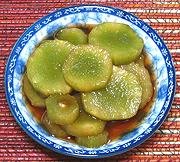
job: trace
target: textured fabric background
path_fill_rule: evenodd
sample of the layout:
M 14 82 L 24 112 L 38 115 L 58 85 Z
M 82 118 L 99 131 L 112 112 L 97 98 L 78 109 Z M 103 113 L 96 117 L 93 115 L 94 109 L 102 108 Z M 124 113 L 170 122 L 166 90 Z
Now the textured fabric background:
M 167 118 L 163 124 L 152 137 L 138 147 L 131 150 L 126 153 L 109 158 L 103 159 L 103 161 L 159 161 L 165 162 L 168 161 L 180 161 L 180 1 L 178 0 L 132 0 L 76 0 L 13 0 L 0 0 L 0 161 L 91 161 L 89 160 L 83 160 L 58 154 L 44 148 L 30 138 L 19 126 L 11 114 L 5 98 L 4 85 L 4 74 L 6 62 L 10 52 L 14 44 L 20 36 L 30 25 L 43 16 L 59 8 L 80 4 L 90 4 L 90 3 L 107 5 L 121 8 L 139 17 L 153 27 L 163 39 L 171 52 L 176 70 L 177 84 L 177 89 L 175 98 L 170 112 Z M 93 161 L 101 161 L 99 159 Z

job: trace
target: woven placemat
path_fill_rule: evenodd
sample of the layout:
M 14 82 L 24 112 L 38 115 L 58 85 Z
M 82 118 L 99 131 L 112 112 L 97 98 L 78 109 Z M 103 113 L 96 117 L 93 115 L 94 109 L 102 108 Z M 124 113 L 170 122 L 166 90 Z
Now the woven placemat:
M 167 118 L 161 127 L 155 133 L 151 138 L 139 146 L 123 154 L 104 159 L 102 161 L 134 161 L 138 160 L 147 161 L 180 161 L 180 0 L 154 0 L 153 2 L 150 0 L 120 0 L 122 1 L 114 0 L 66 0 L 13 0 L 0 0 L 0 161 L 89 161 L 66 156 L 55 153 L 41 146 L 30 138 L 18 125 L 10 112 L 5 96 L 4 85 L 4 74 L 6 62 L 14 44 L 20 36 L 30 25 L 43 16 L 59 8 L 73 5 L 94 3 L 95 4 L 101 4 L 111 6 L 118 7 L 132 13 L 152 26 L 158 33 L 161 36 L 171 52 L 176 70 L 177 87 L 176 94 L 171 110 Z M 101 160 L 93 160 L 97 162 Z

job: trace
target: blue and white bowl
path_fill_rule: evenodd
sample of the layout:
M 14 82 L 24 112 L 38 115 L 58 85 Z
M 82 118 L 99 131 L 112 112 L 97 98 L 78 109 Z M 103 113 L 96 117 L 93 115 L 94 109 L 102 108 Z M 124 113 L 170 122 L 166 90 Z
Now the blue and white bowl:
M 171 57 L 171 56 L 165 44 L 155 31 L 149 26 L 141 20 L 129 13 L 119 9 L 110 7 L 93 5 L 83 5 L 81 6 L 76 6 L 60 9 L 42 18 L 26 30 L 16 43 L 9 57 L 6 68 L 5 79 L 5 87 L 7 100 L 12 113 L 19 124 L 29 136 L 42 145 L 59 153 L 77 157 L 88 158 L 99 158 L 111 156 L 125 152 L 134 147 L 135 147 L 143 142 L 152 135 L 155 131 L 162 123 L 166 117 L 171 106 L 175 91 L 175 71 Z M 119 22 L 127 24 L 137 32 L 141 38 L 143 38 L 145 45 L 145 49 L 152 62 L 157 81 L 157 92 L 155 97 L 155 101 L 152 106 L 151 110 L 140 126 L 139 126 L 133 131 L 129 133 L 122 138 L 116 141 L 98 148 L 86 148 L 56 138 L 48 134 L 36 121 L 26 106 L 23 98 L 21 80 L 25 67 L 27 61 L 32 52 L 39 43 L 44 39 L 50 36 L 54 31 L 67 25 L 84 24 L 98 24 L 104 22 Z

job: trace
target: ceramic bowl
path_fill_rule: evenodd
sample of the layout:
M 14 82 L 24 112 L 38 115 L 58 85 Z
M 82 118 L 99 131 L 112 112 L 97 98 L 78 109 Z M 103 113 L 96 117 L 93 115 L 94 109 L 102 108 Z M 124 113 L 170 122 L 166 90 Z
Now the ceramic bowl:
M 27 134 L 40 144 L 56 152 L 67 155 L 84 158 L 101 158 L 116 155 L 127 151 L 139 145 L 152 135 L 162 123 L 166 117 L 171 106 L 175 91 L 175 72 L 171 56 L 165 44 L 155 31 L 148 25 L 133 15 L 120 9 L 105 6 L 89 5 L 83 5 L 79 6 L 76 6 L 60 9 L 40 19 L 26 30 L 16 43 L 9 57 L 6 68 L 5 77 L 5 88 L 7 100 L 11 111 L 15 119 Z M 156 84 L 157 88 L 155 100 L 149 113 L 138 127 L 131 132 L 127 134 L 122 138 L 98 148 L 86 148 L 56 138 L 47 133 L 38 123 L 27 108 L 23 98 L 21 81 L 25 68 L 26 63 L 36 46 L 44 39 L 52 35 L 54 31 L 60 28 L 65 27 L 68 25 L 87 24 L 98 24 L 103 22 L 120 22 L 128 25 L 136 31 L 141 38 L 143 38 L 145 44 L 144 48 L 153 64 L 153 68 L 156 78 Z

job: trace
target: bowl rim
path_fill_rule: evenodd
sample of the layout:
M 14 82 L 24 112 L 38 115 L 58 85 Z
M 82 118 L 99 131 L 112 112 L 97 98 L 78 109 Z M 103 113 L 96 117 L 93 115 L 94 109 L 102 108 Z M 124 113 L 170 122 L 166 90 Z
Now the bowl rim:
M 140 19 L 132 14 L 120 8 L 116 7 L 112 7 L 104 5 L 93 4 L 87 5 L 75 5 L 68 7 L 63 7 L 56 10 L 42 17 L 35 22 L 23 32 L 19 38 L 14 45 L 11 51 L 7 61 L 6 64 L 5 73 L 5 77 L 4 82 L 6 99 L 11 112 L 16 121 L 19 125 L 30 137 L 41 145 L 53 151 L 66 155 L 81 158 L 103 158 L 121 154 L 135 147 L 136 147 L 145 141 L 154 134 L 155 131 L 159 128 L 166 118 L 171 107 L 175 95 L 176 89 L 176 80 L 175 69 L 173 63 L 172 57 L 166 45 L 162 39 L 157 33 L 155 30 L 150 27 L 150 26 Z M 166 110 L 161 118 L 150 133 L 146 134 L 146 136 L 134 144 L 131 145 L 123 149 L 124 150 L 118 149 L 118 150 L 114 152 L 110 152 L 102 154 L 91 154 L 93 155 L 88 154 L 82 155 L 84 154 L 77 154 L 68 152 L 64 152 L 66 151 L 60 149 L 56 149 L 44 143 L 39 139 L 32 134 L 27 128 L 25 128 L 21 121 L 18 118 L 15 113 L 15 111 L 12 106 L 8 92 L 8 69 L 10 65 L 10 62 L 12 58 L 14 52 L 17 45 L 28 32 L 37 24 L 42 21 L 58 12 L 63 10 L 75 8 L 75 7 L 79 8 L 80 7 L 96 7 L 98 8 L 103 7 L 107 9 L 111 9 L 113 10 L 120 11 L 137 19 L 147 26 L 150 29 L 155 33 L 157 37 L 163 45 L 167 52 L 168 57 L 172 68 L 171 68 L 173 75 L 173 83 L 174 87 L 172 88 L 172 92 L 169 101 L 169 103 Z M 169 76 L 168 79 L 169 81 Z

